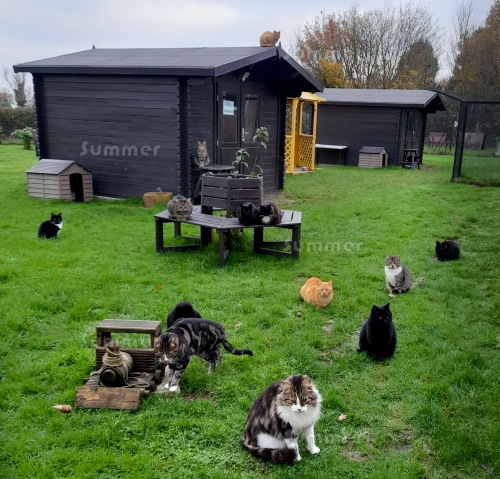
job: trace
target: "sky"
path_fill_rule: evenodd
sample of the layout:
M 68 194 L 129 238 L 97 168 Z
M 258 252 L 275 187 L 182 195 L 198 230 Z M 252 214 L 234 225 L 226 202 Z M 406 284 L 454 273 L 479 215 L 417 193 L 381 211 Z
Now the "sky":
M 360 11 L 382 9 L 387 5 L 386 0 L 285 0 L 271 1 L 253 0 L 249 1 L 227 0 L 0 0 L 0 66 L 27 62 L 90 49 L 94 44 L 96 48 L 158 48 L 181 47 L 258 46 L 260 35 L 265 31 L 280 30 L 282 47 L 288 51 L 296 35 L 306 23 L 311 22 L 322 12 L 328 13 L 346 11 L 355 5 Z M 416 0 L 413 4 L 425 5 L 442 28 L 443 38 L 451 27 L 458 5 L 464 0 Z M 482 26 L 495 0 L 471 0 L 473 7 L 473 14 L 476 25 Z M 0 91 L 9 86 L 0 78 Z

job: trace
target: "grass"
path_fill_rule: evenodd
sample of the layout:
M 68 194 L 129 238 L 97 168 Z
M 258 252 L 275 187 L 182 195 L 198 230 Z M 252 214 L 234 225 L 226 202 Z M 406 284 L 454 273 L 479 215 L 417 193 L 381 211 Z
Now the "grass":
M 25 171 L 36 162 L 34 154 L 14 145 L 0 145 L 0 326 L 0 477 L 5 479 L 104 478 L 348 478 L 455 479 L 500 477 L 500 418 L 498 412 L 500 393 L 500 293 L 500 189 L 450 183 L 453 157 L 426 155 L 424 169 L 415 171 L 396 168 L 373 170 L 344 167 L 325 167 L 306 175 L 288 176 L 280 206 L 303 211 L 300 261 L 253 255 L 250 235 L 241 238 L 223 270 L 217 269 L 216 243 L 201 251 L 155 254 L 153 214 L 163 208 L 145 209 L 139 201 L 68 203 L 33 199 L 26 195 Z M 222 365 L 209 377 L 204 362 L 194 358 L 181 382 L 182 397 L 167 399 L 153 395 L 143 402 L 138 412 L 78 409 L 65 416 L 50 407 L 55 404 L 73 404 L 76 389 L 95 367 L 95 325 L 104 318 L 162 320 L 178 300 L 190 300 L 205 317 L 224 323 L 234 347 L 251 347 L 255 357 L 238 357 L 223 353 Z M 320 455 L 310 456 L 302 444 L 303 460 L 292 467 L 280 467 L 257 460 L 241 448 L 239 441 L 250 404 L 269 383 L 295 372 L 311 374 L 324 398 L 324 411 L 316 429 Z M 399 340 L 394 358 L 379 365 L 356 353 L 357 334 L 372 305 L 388 301 L 383 276 L 385 254 L 400 254 L 415 276 L 424 279 L 411 293 L 393 299 L 391 304 Z M 305 279 L 312 275 L 334 280 L 335 299 L 324 312 L 300 301 L 298 292 Z M 458 262 L 438 263 L 434 257 L 435 239 L 457 238 L 463 252 Z M 61 211 L 65 225 L 57 241 L 38 241 L 35 233 L 40 222 Z

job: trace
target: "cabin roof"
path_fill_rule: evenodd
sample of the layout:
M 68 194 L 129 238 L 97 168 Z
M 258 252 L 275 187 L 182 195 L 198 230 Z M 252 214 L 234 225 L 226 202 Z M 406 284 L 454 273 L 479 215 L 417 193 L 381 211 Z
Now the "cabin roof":
M 399 106 L 404 107 L 425 108 L 429 112 L 444 111 L 445 107 L 437 93 L 429 90 L 412 90 L 390 89 L 347 89 L 325 88 L 319 96 L 325 99 L 324 104 L 347 105 L 359 105 L 383 107 L 392 107 Z
M 280 72 L 284 77 L 294 78 L 299 74 L 313 91 L 323 91 L 323 85 L 319 82 L 279 46 L 275 47 L 210 47 L 188 48 L 135 48 L 115 49 L 97 48 L 36 61 L 20 64 L 14 66 L 15 72 L 73 74 L 121 74 L 144 75 L 201 76 L 210 76 L 217 77 L 242 68 L 251 68 L 255 64 L 266 60 L 275 59 L 282 65 Z
M 28 173 L 34 173 L 52 175 L 57 175 L 62 173 L 68 168 L 72 165 L 75 164 L 81 168 L 85 169 L 72 160 L 68 160 L 42 159 L 32 167 L 25 172 Z

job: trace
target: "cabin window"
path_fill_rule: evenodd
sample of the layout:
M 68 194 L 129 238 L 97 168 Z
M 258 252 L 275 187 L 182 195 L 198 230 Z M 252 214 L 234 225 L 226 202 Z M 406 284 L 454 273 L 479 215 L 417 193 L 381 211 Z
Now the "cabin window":
M 308 102 L 302 104 L 301 113 L 301 135 L 313 135 L 314 108 L 313 103 L 306 103 Z
M 224 96 L 223 100 L 222 123 L 222 128 L 221 141 L 223 142 L 236 143 L 238 138 L 237 136 L 238 132 L 237 95 L 227 92 Z

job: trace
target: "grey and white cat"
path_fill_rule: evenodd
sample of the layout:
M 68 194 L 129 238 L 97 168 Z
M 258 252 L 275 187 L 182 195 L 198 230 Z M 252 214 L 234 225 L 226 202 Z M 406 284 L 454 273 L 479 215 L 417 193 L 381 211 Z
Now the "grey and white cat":
M 188 318 L 178 320 L 155 340 L 155 351 L 166 365 L 166 373 L 168 381 L 166 387 L 170 392 L 175 392 L 192 356 L 195 355 L 209 362 L 208 374 L 212 373 L 221 360 L 221 354 L 220 347 L 222 346 L 230 353 L 236 355 L 254 355 L 249 349 L 236 349 L 226 340 L 226 332 L 222 325 L 213 321 L 200 318 Z
M 412 281 L 411 274 L 407 266 L 400 261 L 400 256 L 386 256 L 385 269 L 385 276 L 386 286 L 389 292 L 389 296 L 392 297 L 396 294 L 402 294 L 408 292 L 412 286 Z
M 249 412 L 244 432 L 241 439 L 243 446 L 253 455 L 264 460 L 272 461 L 278 464 L 290 464 L 301 459 L 298 442 L 299 434 L 303 435 L 306 441 L 307 448 L 311 454 L 318 454 L 320 450 L 315 443 L 314 426 L 320 417 L 322 397 L 309 377 L 302 374 L 295 374 L 285 379 L 275 382 L 262 392 L 253 404 Z

